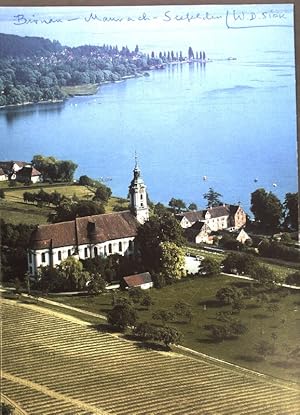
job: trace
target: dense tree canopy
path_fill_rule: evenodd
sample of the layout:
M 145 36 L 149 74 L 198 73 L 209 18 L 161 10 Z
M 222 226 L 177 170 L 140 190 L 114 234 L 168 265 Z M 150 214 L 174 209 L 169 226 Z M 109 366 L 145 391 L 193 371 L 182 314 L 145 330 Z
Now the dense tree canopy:
M 42 173 L 44 181 L 50 180 L 51 181 L 72 182 L 75 171 L 78 165 L 73 162 L 69 160 L 59 160 L 52 156 L 34 155 L 32 161 L 33 166 Z
M 285 195 L 285 199 L 283 204 L 285 211 L 285 225 L 293 230 L 297 230 L 298 228 L 298 193 L 288 193 Z
M 79 200 L 79 201 L 65 198 L 55 209 L 55 213 L 49 215 L 49 221 L 54 223 L 73 220 L 77 217 L 81 217 L 86 216 L 101 214 L 105 212 L 104 206 L 100 203 L 94 201 L 86 200 Z
M 271 192 L 267 192 L 262 188 L 255 190 L 251 195 L 251 210 L 254 215 L 256 221 L 260 223 L 263 227 L 267 228 L 276 229 L 280 224 L 283 215 L 282 210 L 282 205 L 278 197 Z
M 184 210 L 186 210 L 186 205 L 183 200 L 179 199 L 172 198 L 169 202 L 169 206 L 170 206 L 174 213 L 179 213 Z
M 207 207 L 213 207 L 218 206 L 222 204 L 221 199 L 222 195 L 214 190 L 213 188 L 209 188 L 208 192 L 203 195 L 204 199 L 206 199 L 207 203 Z
M 160 244 L 163 242 L 172 242 L 179 246 L 183 243 L 183 232 L 177 220 L 170 214 L 165 214 L 159 217 L 155 215 L 149 218 L 149 220 L 139 227 L 136 239 L 136 242 L 141 255 L 143 264 L 148 270 L 152 270 L 156 272 L 160 270 L 161 264 L 160 258 L 161 252 Z
M 165 242 L 161 242 L 160 247 L 160 271 L 163 276 L 167 279 L 179 279 L 186 275 L 185 266 L 185 254 L 183 249 L 175 244 L 174 242 L 167 241 Z

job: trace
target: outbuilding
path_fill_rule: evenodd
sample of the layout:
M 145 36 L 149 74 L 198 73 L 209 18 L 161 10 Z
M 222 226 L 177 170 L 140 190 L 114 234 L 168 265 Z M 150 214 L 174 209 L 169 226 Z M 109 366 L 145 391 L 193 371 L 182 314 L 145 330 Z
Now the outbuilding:
M 124 277 L 123 278 L 123 279 L 125 283 L 125 288 L 129 289 L 131 288 L 135 288 L 148 289 L 153 287 L 153 283 L 151 275 L 149 272 L 143 272 L 145 273 L 136 274 Z

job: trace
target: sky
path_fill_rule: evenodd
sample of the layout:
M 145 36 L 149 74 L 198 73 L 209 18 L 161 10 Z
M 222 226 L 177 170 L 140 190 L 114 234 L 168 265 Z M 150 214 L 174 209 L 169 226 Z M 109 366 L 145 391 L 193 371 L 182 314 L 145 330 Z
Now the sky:
M 149 40 L 149 36 L 154 33 L 160 36 L 162 40 L 171 33 L 179 33 L 183 36 L 190 34 L 199 35 L 208 34 L 213 30 L 222 32 L 225 28 L 231 32 L 235 43 L 243 42 L 244 35 L 239 38 L 236 33 L 242 34 L 242 30 L 248 32 L 257 27 L 293 27 L 293 4 L 275 5 L 248 5 L 242 6 L 238 5 L 226 6 L 222 5 L 198 6 L 168 6 L 84 7 L 0 7 L 0 14 L 1 32 L 26 36 L 43 36 L 70 46 L 77 46 L 83 43 L 98 44 L 100 38 L 112 44 L 113 40 L 131 45 L 136 41 L 136 34 L 139 33 L 141 38 Z

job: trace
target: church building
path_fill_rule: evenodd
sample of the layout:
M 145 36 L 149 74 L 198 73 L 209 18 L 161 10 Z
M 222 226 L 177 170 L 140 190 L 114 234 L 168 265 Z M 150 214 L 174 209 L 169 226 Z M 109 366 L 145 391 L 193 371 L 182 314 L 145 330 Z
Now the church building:
M 149 219 L 149 211 L 147 201 L 147 196 L 146 187 L 142 178 L 140 170 L 136 160 L 133 172 L 133 178 L 129 186 L 130 204 L 130 210 L 121 212 L 79 217 L 74 220 L 70 221 L 46 225 L 39 225 L 33 232 L 31 236 L 28 252 L 28 271 L 32 276 L 37 274 L 38 268 L 42 266 L 57 266 L 65 259 L 70 256 L 75 256 L 79 259 L 93 258 L 99 255 L 105 256 L 114 254 L 127 255 L 132 255 L 134 252 L 134 243 L 138 226 Z

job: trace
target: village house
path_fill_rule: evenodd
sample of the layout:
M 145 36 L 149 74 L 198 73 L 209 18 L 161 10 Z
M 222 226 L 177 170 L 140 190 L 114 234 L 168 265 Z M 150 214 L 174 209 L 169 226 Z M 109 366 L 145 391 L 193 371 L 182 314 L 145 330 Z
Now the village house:
M 8 176 L 1 167 L 0 170 L 0 181 L 6 181 L 8 180 Z
M 123 276 L 123 280 L 125 284 L 125 288 L 129 289 L 132 288 L 139 288 L 144 289 L 142 290 L 148 289 L 153 287 L 153 283 L 150 272 L 143 272 L 145 273 L 136 274 L 124 277 Z
M 212 244 L 213 242 L 213 236 L 211 236 L 212 229 L 211 231 L 210 227 L 204 222 L 202 221 L 198 221 L 193 224 L 193 225 L 189 227 L 184 230 L 184 234 L 186 238 L 189 242 L 196 243 L 201 243 Z
M 38 170 L 33 167 L 31 163 L 22 161 L 16 161 L 10 160 L 12 161 L 0 161 L 0 181 L 7 180 L 14 180 L 25 183 L 28 182 L 36 183 L 42 181 L 42 174 Z
M 184 212 L 176 215 L 176 217 L 179 221 L 182 228 L 186 229 L 189 228 L 197 222 L 203 222 L 209 227 L 210 231 L 217 231 L 226 229 L 229 230 L 236 230 L 242 228 L 246 223 L 246 214 L 240 205 L 231 205 L 225 204 L 223 205 L 209 208 L 205 210 L 198 211 Z
M 32 275 L 36 275 L 40 266 L 57 266 L 66 258 L 73 255 L 80 259 L 92 258 L 101 255 L 106 256 L 114 254 L 127 255 L 132 255 L 134 252 L 134 242 L 139 224 L 143 224 L 149 217 L 149 211 L 147 203 L 147 198 L 146 187 L 140 174 L 140 170 L 136 162 L 134 170 L 134 175 L 129 187 L 130 201 L 130 211 L 104 214 L 83 217 L 79 217 L 71 221 L 45 225 L 39 225 L 33 232 L 31 236 L 28 252 L 28 272 Z

